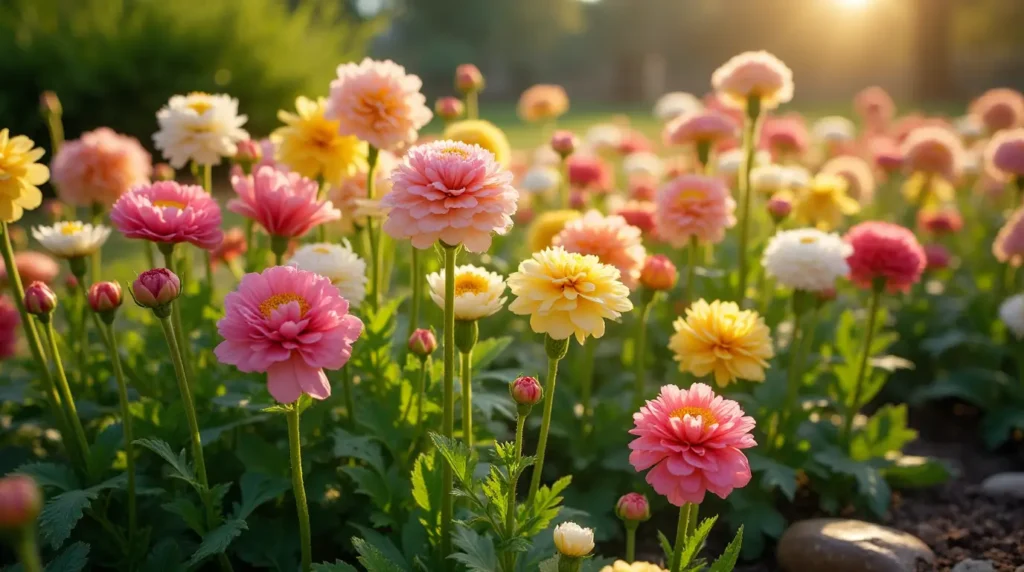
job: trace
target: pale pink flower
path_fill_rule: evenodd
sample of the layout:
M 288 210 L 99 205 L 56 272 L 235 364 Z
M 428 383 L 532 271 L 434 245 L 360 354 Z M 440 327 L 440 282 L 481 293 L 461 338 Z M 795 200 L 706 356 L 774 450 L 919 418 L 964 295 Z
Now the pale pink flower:
M 680 248 L 688 245 L 692 236 L 702 241 L 716 243 L 724 238 L 726 229 L 735 225 L 736 219 L 733 214 L 736 204 L 724 182 L 717 178 L 701 175 L 682 175 L 664 184 L 659 190 L 656 199 L 657 209 L 655 218 L 658 235 L 675 247 Z
M 775 158 L 781 158 L 799 156 L 805 152 L 809 145 L 809 134 L 803 117 L 798 114 L 789 114 L 779 117 L 768 116 L 764 121 L 761 130 L 761 147 L 769 150 Z
M 321 224 L 339 219 L 342 213 L 328 200 L 318 199 L 319 186 L 316 182 L 294 173 L 283 173 L 271 167 L 261 167 L 251 176 L 232 176 L 231 183 L 238 196 L 227 203 L 228 210 L 251 219 L 261 225 L 270 235 L 290 238 L 303 236 L 311 229 Z
M 738 126 L 732 118 L 727 115 L 713 110 L 704 109 L 684 114 L 670 121 L 663 130 L 663 142 L 667 145 L 697 145 L 702 144 L 713 145 L 723 140 L 735 137 L 739 131 Z
M 847 193 L 863 205 L 869 204 L 873 201 L 876 185 L 875 177 L 871 166 L 863 159 L 857 156 L 849 155 L 842 155 L 829 160 L 820 168 L 820 173 L 835 175 L 842 177 L 848 184 Z
M 382 229 L 394 238 L 409 238 L 415 248 L 427 249 L 439 239 L 449 245 L 463 244 L 470 252 L 484 252 L 490 248 L 493 233 L 504 234 L 512 227 L 512 216 L 517 210 L 518 193 L 511 185 L 513 175 L 496 162 L 493 154 L 476 145 L 453 141 L 437 141 L 410 149 L 404 161 L 392 174 L 392 191 L 382 198 L 382 205 L 390 210 Z
M 993 244 L 993 252 L 998 261 L 1008 263 L 1014 266 L 1021 266 L 1024 261 L 1024 207 L 1017 209 L 999 231 Z
M 902 143 L 901 150 L 903 157 L 905 170 L 910 173 L 923 173 L 941 176 L 952 182 L 957 180 L 963 172 L 965 150 L 959 137 L 953 132 L 947 128 L 935 126 L 923 126 L 913 130 Z
M 582 217 L 568 222 L 559 234 L 554 237 L 553 245 L 562 247 L 568 252 L 597 256 L 602 263 L 613 266 L 619 270 L 621 282 L 631 289 L 635 288 L 647 253 L 641 242 L 641 230 L 629 224 L 622 216 L 614 215 L 606 216 L 596 210 L 590 210 Z
M 1016 90 L 1007 88 L 997 88 L 986 91 L 971 104 L 970 113 L 980 119 L 990 134 L 1005 129 L 1009 129 L 1024 125 L 1024 96 Z
M 15 354 L 17 347 L 18 336 L 17 331 L 21 322 L 19 313 L 14 304 L 7 295 L 2 295 L 0 298 L 0 360 L 8 358 Z
M 214 199 L 201 187 L 194 185 L 181 185 L 173 181 L 161 181 L 138 187 L 121 196 L 113 206 L 110 215 L 111 224 L 128 238 L 141 239 L 159 243 L 173 243 L 187 242 L 206 250 L 214 250 L 222 241 L 220 208 Z
M 772 109 L 792 99 L 794 88 L 792 71 L 777 57 L 766 51 L 743 52 L 733 57 L 714 72 L 712 76 L 712 85 L 729 105 L 742 109 L 746 107 L 748 98 L 759 98 L 762 109 Z
M 990 140 L 985 149 L 985 159 L 988 167 L 994 169 L 1004 175 L 1018 177 L 1024 176 L 1024 128 L 1002 130 Z
M 242 372 L 266 372 L 268 389 L 272 397 L 280 403 L 293 403 L 304 393 L 315 399 L 325 399 L 331 395 L 331 387 L 323 369 L 335 370 L 343 367 L 350 358 L 353 344 L 362 332 L 363 324 L 357 317 L 348 314 L 349 304 L 328 278 L 290 266 L 275 266 L 243 277 L 236 291 L 228 294 L 224 300 L 225 316 L 217 323 L 218 333 L 225 339 L 214 349 L 219 362 L 234 365 Z
M 883 133 L 894 118 L 896 111 L 895 104 L 886 90 L 878 86 L 872 86 L 862 90 L 855 96 L 854 105 L 856 111 L 864 124 L 866 131 L 874 133 Z
M 638 437 L 630 443 L 630 462 L 638 472 L 651 468 L 645 479 L 673 505 L 681 506 L 685 503 L 701 504 L 707 491 L 725 499 L 734 489 L 746 486 L 751 478 L 749 463 L 742 450 L 756 446 L 752 433 L 756 420 L 745 415 L 737 402 L 715 395 L 711 387 L 702 383 L 695 383 L 688 390 L 671 385 L 663 386 L 657 399 L 648 402 L 633 416 L 635 427 L 628 432 Z
M 52 179 L 60 199 L 68 204 L 76 206 L 90 206 L 96 203 L 105 206 L 111 205 L 123 194 L 135 186 L 148 183 L 152 172 L 151 156 L 135 138 L 119 134 L 108 128 L 103 127 L 83 134 L 80 139 L 68 141 L 63 145 L 54 159 L 52 167 Z
M 23 251 L 14 253 L 14 264 L 23 284 L 28 284 L 36 281 L 51 284 L 55 281 L 60 271 L 60 266 L 52 257 L 44 253 L 36 251 Z M 0 286 L 8 284 L 8 273 L 4 261 L 0 259 Z
M 325 118 L 339 121 L 339 132 L 343 135 L 353 135 L 379 149 L 396 150 L 415 143 L 420 129 L 429 122 L 433 115 L 426 103 L 426 98 L 421 92 L 422 82 L 418 76 L 406 73 L 405 68 L 390 60 L 380 61 L 365 58 L 360 64 L 350 63 L 340 65 L 337 69 L 337 78 L 331 82 L 330 93 L 325 114 Z

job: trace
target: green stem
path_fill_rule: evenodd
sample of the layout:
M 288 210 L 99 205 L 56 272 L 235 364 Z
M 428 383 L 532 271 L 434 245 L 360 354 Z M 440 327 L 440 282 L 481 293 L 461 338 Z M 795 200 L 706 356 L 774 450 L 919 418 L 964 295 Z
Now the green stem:
M 379 229 L 375 229 L 377 223 L 372 215 L 367 220 L 367 232 L 369 237 L 371 254 L 370 267 L 370 292 L 369 301 L 372 309 L 377 311 L 381 302 L 381 285 L 380 281 L 381 265 L 379 254 Z M 375 146 L 370 145 L 368 154 L 367 187 L 367 199 L 374 199 L 376 166 L 378 161 L 379 151 Z
M 61 359 L 56 341 L 56 333 L 51 319 L 43 325 L 44 335 L 56 369 L 58 386 L 69 420 L 72 429 L 75 435 L 79 449 L 83 455 L 88 467 L 88 459 L 90 459 L 90 449 L 84 429 L 81 423 Z
M 630 521 L 625 524 L 626 537 L 625 556 L 625 561 L 631 565 L 635 560 L 635 548 L 636 532 L 639 524 L 635 521 Z
M 697 260 L 699 243 L 698 239 L 695 235 L 690 238 L 688 249 L 687 274 L 683 292 L 684 296 L 683 301 L 685 305 L 692 305 L 693 301 L 693 297 L 695 290 L 694 284 L 695 280 L 695 272 L 697 265 Z
M 341 369 L 343 392 L 343 396 L 346 410 L 346 413 L 350 427 L 355 427 L 355 410 L 352 385 L 351 376 L 347 366 L 343 366 Z
M 302 572 L 310 572 L 312 564 L 310 521 L 305 489 L 304 488 L 301 454 L 300 423 L 300 407 L 297 401 L 287 413 L 292 482 L 298 516 L 302 563 Z
M 840 441 L 848 448 L 852 442 L 852 429 L 854 418 L 859 408 L 864 378 L 867 372 L 871 353 L 871 345 L 883 288 L 877 286 L 872 289 L 872 296 L 870 304 L 862 354 L 852 398 L 847 405 L 846 413 L 840 435 Z
M 473 120 L 478 119 L 479 115 L 478 96 L 478 91 L 474 89 L 466 92 L 465 102 L 467 119 Z
M 570 183 L 568 173 L 568 165 L 567 158 L 562 158 L 560 163 L 559 196 L 560 209 L 566 210 L 570 208 Z
M 800 370 L 800 356 L 802 345 L 802 335 L 801 324 L 802 312 L 798 306 L 797 297 L 805 294 L 801 292 L 793 292 L 793 308 L 794 312 L 791 339 L 789 346 L 789 362 L 787 370 L 787 386 L 783 406 L 774 416 L 774 422 L 770 429 L 766 447 L 769 451 L 774 450 L 781 430 L 790 415 L 798 396 L 801 383 Z
M 171 317 L 178 348 L 182 353 L 182 359 L 187 373 L 191 379 L 192 373 L 191 351 L 186 337 L 181 314 L 181 300 L 176 300 L 171 303 Z M 184 276 L 180 273 L 176 265 L 174 257 L 175 251 L 175 244 L 160 244 L 159 247 L 163 255 L 164 261 L 164 266 L 170 271 L 178 276 L 181 284 L 181 292 L 180 297 L 184 297 L 186 290 L 186 286 Z
M 105 342 L 114 372 L 117 385 L 122 418 L 122 426 L 125 443 L 127 482 L 128 508 L 128 555 L 130 561 L 133 556 L 134 537 L 137 529 L 136 508 L 135 462 L 133 450 L 134 435 L 127 388 L 117 347 L 116 336 L 112 326 L 108 324 L 99 328 L 101 335 Z
M 442 435 L 450 439 L 454 436 L 454 409 L 455 343 L 455 321 L 454 308 L 456 248 L 442 243 L 444 251 L 445 277 L 445 295 L 443 337 L 444 370 L 443 389 L 444 393 L 443 404 Z M 454 477 L 450 463 L 444 463 L 442 479 L 441 528 L 441 561 L 443 570 L 449 570 L 451 566 L 449 559 L 452 549 L 451 533 L 454 502 L 452 492 Z
M 555 396 L 559 357 L 552 357 L 549 353 L 547 376 L 544 388 L 544 408 L 539 439 L 536 452 L 536 459 L 533 469 L 528 498 L 528 503 L 532 503 L 540 486 L 547 443 L 550 427 Z
M 673 549 L 671 564 L 669 572 L 681 572 L 682 568 L 682 554 L 686 541 L 686 535 L 689 527 L 690 503 L 685 503 L 680 507 L 677 528 L 677 532 Z
M 411 246 L 412 251 L 411 272 L 410 278 L 412 295 L 409 322 L 408 337 L 411 337 L 413 333 L 419 326 L 419 319 L 422 296 L 422 290 L 424 279 L 421 268 L 421 255 L 417 247 Z
M 17 533 L 19 537 L 15 548 L 18 559 L 21 563 L 23 572 L 43 572 L 44 568 L 41 559 L 36 541 L 36 534 L 34 526 L 30 526 Z
M 644 403 L 646 392 L 646 369 L 645 365 L 647 349 L 646 344 L 647 323 L 653 302 L 653 295 L 648 296 L 645 291 L 643 300 L 639 309 L 637 321 L 637 328 L 634 351 L 635 373 L 634 409 L 639 409 Z
M 461 401 L 462 403 L 462 426 L 463 438 L 469 448 L 473 446 L 473 424 L 472 401 L 472 350 L 466 352 L 461 352 L 461 374 L 460 378 L 462 389 Z
M 594 376 L 594 365 L 597 342 L 596 338 L 584 345 L 583 349 L 582 364 L 580 364 L 581 374 L 581 378 L 580 399 L 582 407 L 582 424 L 584 434 L 588 434 L 590 430 L 590 420 L 592 416 L 592 396 Z
M 505 526 L 505 537 L 507 541 L 516 537 L 516 523 L 517 513 L 516 494 L 519 472 L 510 474 L 509 488 L 507 499 Z M 517 462 L 522 457 L 524 429 L 527 415 L 521 414 L 517 416 L 517 423 L 514 448 Z M 505 572 L 514 572 L 518 553 L 510 550 L 504 553 L 503 558 L 506 564 L 504 568 Z
M 758 119 L 760 114 L 760 97 L 751 95 L 748 99 L 746 117 L 743 134 L 743 160 L 740 170 L 738 183 L 741 205 L 739 220 L 740 229 L 738 258 L 739 274 L 737 297 L 737 302 L 741 304 L 745 300 L 748 272 L 748 245 L 750 230 L 750 216 L 751 202 L 750 175 L 753 165 L 756 151 L 755 140 Z
M 100 281 L 101 277 L 102 259 L 102 248 L 97 248 L 91 256 L 90 283 L 94 283 Z M 95 226 L 99 225 L 103 222 L 104 208 L 100 203 L 94 202 L 91 206 L 91 223 Z M 80 285 L 84 293 L 88 288 L 86 284 L 80 280 Z
M 69 259 L 69 264 L 72 274 L 78 282 L 78 286 L 75 297 L 75 307 L 71 314 L 77 314 L 70 324 L 71 336 L 77 342 L 70 347 L 78 370 L 76 380 L 80 391 L 85 389 L 88 385 L 87 357 L 88 343 L 88 333 L 87 316 L 89 309 L 87 295 L 90 284 L 86 274 L 85 261 L 80 257 Z M 94 263 L 93 276 L 97 273 Z
M 687 524 L 687 539 L 692 537 L 698 523 L 699 504 L 691 503 L 690 506 Z

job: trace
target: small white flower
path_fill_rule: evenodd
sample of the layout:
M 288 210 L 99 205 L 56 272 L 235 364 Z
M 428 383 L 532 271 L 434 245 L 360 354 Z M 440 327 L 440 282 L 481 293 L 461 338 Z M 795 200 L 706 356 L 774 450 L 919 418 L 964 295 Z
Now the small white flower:
M 353 308 L 358 308 L 365 298 L 368 279 L 366 275 L 366 262 L 354 252 L 349 242 L 345 240 L 343 244 L 319 243 L 308 244 L 301 247 L 294 253 L 289 262 L 300 269 L 318 274 L 329 279 Z
M 736 177 L 743 162 L 743 157 L 744 153 L 742 149 L 736 148 L 724 152 L 717 155 L 716 164 L 716 173 L 728 177 Z M 755 152 L 754 167 L 771 164 L 771 156 L 769 152 L 763 150 Z
M 661 121 L 666 122 L 685 114 L 702 110 L 703 106 L 700 100 L 695 96 L 689 93 L 683 92 L 670 92 L 661 96 L 655 104 L 653 111 L 654 116 Z
M 518 186 L 519 190 L 531 193 L 545 193 L 553 191 L 558 188 L 562 178 L 560 174 L 557 170 L 550 167 L 542 166 L 536 166 L 527 171 L 521 180 Z
M 88 256 L 100 249 L 110 235 L 111 229 L 102 225 L 94 225 L 77 221 L 69 221 L 67 222 L 59 222 L 49 226 L 37 226 L 32 229 L 32 235 L 41 245 L 45 249 L 55 256 L 67 259 Z
M 788 167 L 773 163 L 765 165 L 756 166 L 752 169 L 750 183 L 754 192 L 764 194 L 772 194 L 781 190 L 790 188 L 791 179 Z
M 561 163 L 562 159 L 560 155 L 555 151 L 551 147 L 547 142 L 537 147 L 532 154 L 532 162 L 534 166 L 539 166 L 556 167 Z
M 624 158 L 622 165 L 623 172 L 629 176 L 644 176 L 660 180 L 665 170 L 664 165 L 660 157 L 653 152 L 645 151 L 639 151 L 630 154 Z
M 1018 294 L 1006 299 L 1000 306 L 999 311 L 1000 319 L 1005 323 L 1007 327 L 1015 336 L 1019 340 L 1024 339 L 1024 294 Z
M 803 228 L 792 230 L 780 231 L 773 236 L 764 251 L 762 263 L 768 275 L 773 277 L 781 284 L 795 289 L 813 292 L 819 292 L 833 287 L 838 278 L 846 276 L 850 270 L 847 260 L 854 250 L 837 233 L 828 233 L 812 228 Z
M 455 289 L 454 310 L 456 319 L 470 321 L 489 316 L 501 310 L 506 301 L 504 294 L 506 287 L 505 281 L 499 274 L 471 265 L 464 265 L 455 268 Z M 445 273 L 444 269 L 427 275 L 431 298 L 438 306 L 444 310 L 445 296 Z
M 585 141 L 586 146 L 596 153 L 600 154 L 616 151 L 621 144 L 623 137 L 622 129 L 616 125 L 608 123 L 604 123 L 595 125 L 586 132 Z
M 809 187 L 813 177 L 808 169 L 799 165 L 790 165 L 785 167 L 788 181 L 787 184 L 788 188 L 796 190 L 797 189 L 803 189 Z
M 814 139 L 820 142 L 840 143 L 853 140 L 856 136 L 856 127 L 852 121 L 842 116 L 828 116 L 818 120 L 813 124 L 812 131 Z
M 985 127 L 982 121 L 976 115 L 968 114 L 957 118 L 954 122 L 954 129 L 962 138 L 969 139 L 974 139 L 979 138 L 985 135 Z
M 574 522 L 564 522 L 556 527 L 553 534 L 555 545 L 560 554 L 568 557 L 579 558 L 583 557 L 591 553 L 594 548 L 594 534 L 592 529 L 582 527 Z
M 219 165 L 223 157 L 233 156 L 237 151 L 237 142 L 249 139 L 249 134 L 240 127 L 246 123 L 248 117 L 238 114 L 238 100 L 225 95 L 213 95 L 202 93 L 191 93 L 186 96 L 177 95 L 170 98 L 169 103 L 157 112 L 159 130 L 153 136 L 155 146 L 175 169 L 182 168 L 190 161 L 203 165 Z

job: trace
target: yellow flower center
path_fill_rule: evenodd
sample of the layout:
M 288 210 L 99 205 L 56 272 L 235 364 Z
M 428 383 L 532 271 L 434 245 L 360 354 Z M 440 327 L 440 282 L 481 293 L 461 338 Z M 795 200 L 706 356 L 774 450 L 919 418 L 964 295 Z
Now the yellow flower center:
M 699 189 L 689 189 L 681 191 L 676 199 L 681 203 L 704 199 L 705 195 L 704 191 Z
M 200 92 L 193 92 L 188 95 L 197 99 L 188 103 L 187 106 L 199 115 L 203 114 L 207 111 L 213 108 L 213 106 L 210 102 L 206 93 Z
M 157 207 L 166 208 L 175 208 L 179 210 L 184 210 L 187 204 L 180 202 L 176 201 L 164 200 L 153 201 L 153 206 Z
M 269 319 L 273 311 L 282 306 L 294 302 L 298 302 L 300 309 L 300 316 L 304 316 L 309 311 L 310 307 L 309 303 L 302 297 L 294 293 L 283 293 L 281 294 L 275 294 L 265 300 L 260 304 L 259 309 L 264 316 Z
M 59 232 L 63 235 L 68 236 L 80 233 L 84 230 L 83 222 L 75 221 L 67 222 L 62 225 Z
M 452 145 L 443 148 L 439 151 L 443 155 L 453 155 L 457 156 L 461 158 L 466 158 L 470 155 L 466 150 L 462 148 L 457 146 Z
M 487 291 L 488 287 L 488 282 L 486 278 L 475 274 L 462 274 L 455 277 L 455 295 L 460 296 L 467 294 L 479 294 Z
M 702 425 L 706 429 L 712 425 L 719 423 L 716 417 L 709 408 L 696 406 L 685 406 L 677 409 L 671 412 L 670 417 L 681 419 L 688 415 L 694 418 L 700 417 L 702 421 Z
M 330 254 L 331 250 L 328 247 L 324 246 L 313 247 L 313 251 L 320 254 Z
M 805 236 L 800 238 L 800 242 L 803 244 L 811 244 L 816 242 L 817 241 L 817 237 L 811 236 Z

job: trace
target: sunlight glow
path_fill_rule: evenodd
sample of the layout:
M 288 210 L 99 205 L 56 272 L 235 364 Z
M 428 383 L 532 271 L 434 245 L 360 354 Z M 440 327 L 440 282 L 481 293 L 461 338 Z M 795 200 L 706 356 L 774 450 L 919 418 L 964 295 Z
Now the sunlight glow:
M 839 6 L 844 8 L 851 9 L 862 9 L 866 7 L 870 4 L 872 0 L 834 0 Z

